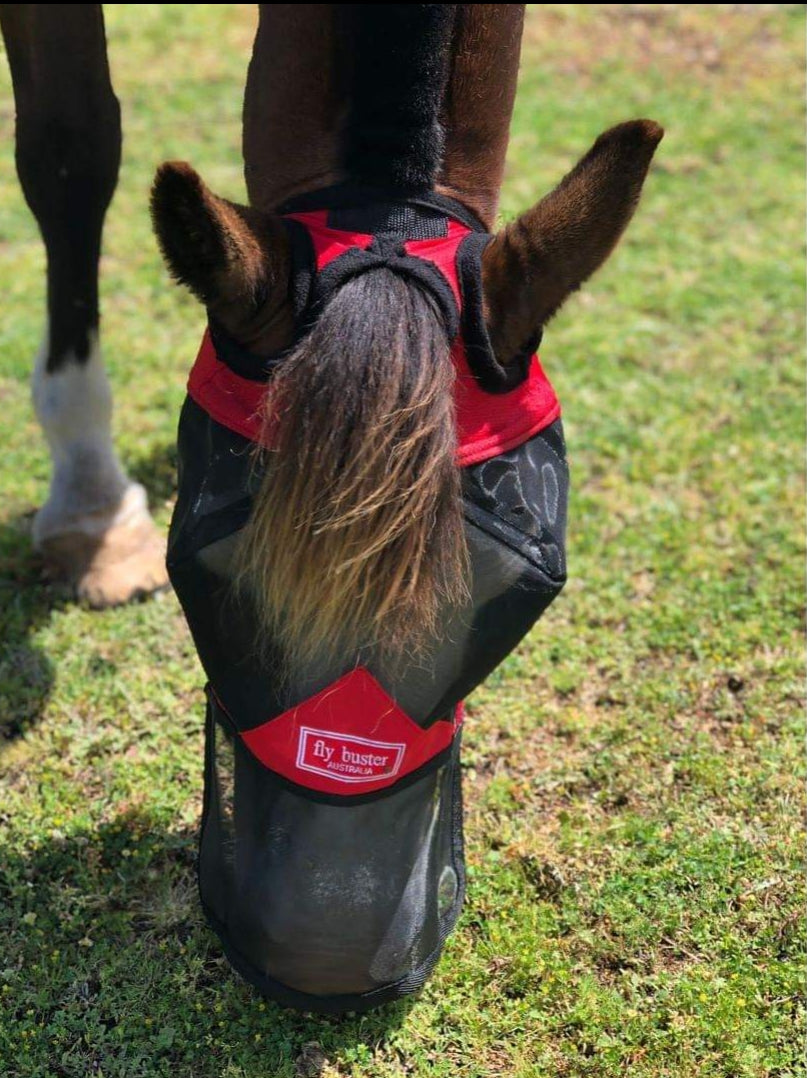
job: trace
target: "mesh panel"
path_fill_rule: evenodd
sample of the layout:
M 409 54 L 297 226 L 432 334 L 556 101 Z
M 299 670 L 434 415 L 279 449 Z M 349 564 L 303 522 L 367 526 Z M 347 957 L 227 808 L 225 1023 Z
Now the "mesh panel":
M 359 797 L 322 795 L 291 783 L 257 761 L 239 736 L 307 700 L 358 664 L 364 666 L 413 721 L 424 728 L 447 715 L 513 648 L 559 591 L 565 575 L 564 542 L 567 476 L 559 422 L 519 448 L 463 472 L 466 529 L 472 565 L 471 602 L 445 619 L 444 635 L 427 663 L 390 670 L 372 650 L 329 664 L 316 664 L 295 677 L 283 676 L 276 656 L 254 654 L 255 626 L 248 607 L 232 605 L 229 574 L 236 533 L 243 524 L 251 461 L 245 440 L 214 423 L 199 407 L 187 404 L 180 425 L 181 486 L 169 543 L 169 569 L 214 692 L 208 707 L 205 814 L 200 849 L 200 888 L 205 909 L 233 964 L 263 992 L 282 1003 L 323 1011 L 361 1010 L 412 991 L 423 983 L 458 915 L 464 888 L 458 736 L 448 757 L 377 793 Z
M 347 207 L 330 210 L 328 217 L 328 227 L 332 229 L 378 235 L 395 235 L 408 240 L 438 238 L 448 235 L 447 220 L 444 211 L 400 203 L 380 203 L 369 206 Z
M 361 1006 L 360 996 L 384 990 L 394 998 L 397 984 L 421 969 L 425 978 L 460 910 L 462 885 L 458 748 L 448 763 L 401 790 L 367 804 L 326 804 L 310 800 L 304 791 L 293 790 L 260 765 L 228 729 L 228 721 L 211 697 L 208 706 L 208 793 L 200 850 L 200 892 L 209 918 L 256 983 L 271 995 L 313 996 L 300 1005 L 329 1010 L 335 997 L 342 997 L 338 1010 Z

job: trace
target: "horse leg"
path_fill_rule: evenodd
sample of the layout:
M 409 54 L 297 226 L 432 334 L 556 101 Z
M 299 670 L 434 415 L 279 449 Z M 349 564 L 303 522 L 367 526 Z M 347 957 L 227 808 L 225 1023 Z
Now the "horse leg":
M 34 520 L 33 539 L 51 572 L 73 584 L 81 597 L 98 606 L 122 602 L 166 584 L 164 546 L 148 513 L 144 488 L 127 479 L 111 440 L 111 393 L 99 350 L 98 268 L 103 220 L 117 182 L 121 143 L 120 112 L 110 81 L 101 5 L 0 5 L 0 22 L 10 62 L 17 113 L 16 163 L 23 192 L 39 226 L 47 252 L 47 326 L 33 374 L 33 404 L 49 445 L 53 466 L 49 496 Z

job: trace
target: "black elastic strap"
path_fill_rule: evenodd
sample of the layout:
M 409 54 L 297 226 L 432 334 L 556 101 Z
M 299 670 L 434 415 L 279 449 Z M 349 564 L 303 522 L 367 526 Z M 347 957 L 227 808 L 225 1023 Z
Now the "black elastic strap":
M 393 237 L 377 237 L 366 249 L 352 248 L 328 264 L 316 277 L 314 291 L 314 307 L 319 310 L 336 290 L 350 278 L 371 270 L 383 268 L 415 281 L 434 297 L 443 315 L 449 340 L 453 340 L 459 329 L 459 316 L 455 299 L 450 286 L 439 269 L 430 262 L 407 254 L 403 244 Z
M 378 204 L 385 205 L 396 204 L 435 210 L 477 232 L 486 234 L 488 230 L 473 211 L 456 200 L 431 190 L 403 193 L 398 189 L 344 183 L 296 196 L 279 205 L 276 212 L 282 215 L 323 210 L 331 211 L 348 208 L 365 209 Z
M 379 202 L 364 206 L 336 208 L 328 212 L 327 227 L 340 231 L 369 234 L 375 236 L 393 236 L 407 240 L 421 240 L 443 238 L 448 235 L 448 219 L 444 211 L 435 208 L 396 202 Z

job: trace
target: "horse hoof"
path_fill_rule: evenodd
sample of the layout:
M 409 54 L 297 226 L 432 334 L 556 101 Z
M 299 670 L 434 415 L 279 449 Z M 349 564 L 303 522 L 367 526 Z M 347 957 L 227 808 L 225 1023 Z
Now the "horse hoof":
M 145 493 L 140 485 L 132 484 L 126 491 L 120 504 L 113 513 L 103 512 L 89 515 L 71 523 L 65 530 L 38 537 L 36 544 L 43 558 L 48 575 L 71 586 L 79 598 L 95 609 L 123 604 L 167 587 L 168 579 L 165 563 L 165 540 L 158 531 L 146 508 Z

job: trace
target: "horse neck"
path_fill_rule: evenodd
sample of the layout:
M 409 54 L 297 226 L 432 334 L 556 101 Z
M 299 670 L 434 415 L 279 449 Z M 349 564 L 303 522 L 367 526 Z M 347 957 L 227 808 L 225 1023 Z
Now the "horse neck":
M 361 62 L 350 42 L 358 31 L 339 12 L 345 5 L 263 5 L 247 82 L 244 111 L 244 144 L 245 177 L 251 205 L 270 211 L 289 198 L 356 178 L 344 164 L 355 131 L 350 127 L 361 110 L 351 96 L 373 94 L 374 89 L 360 73 Z M 524 5 L 457 4 L 445 57 L 445 79 L 439 118 L 446 138 L 433 186 L 464 204 L 491 229 L 497 212 L 516 86 L 524 12 Z

